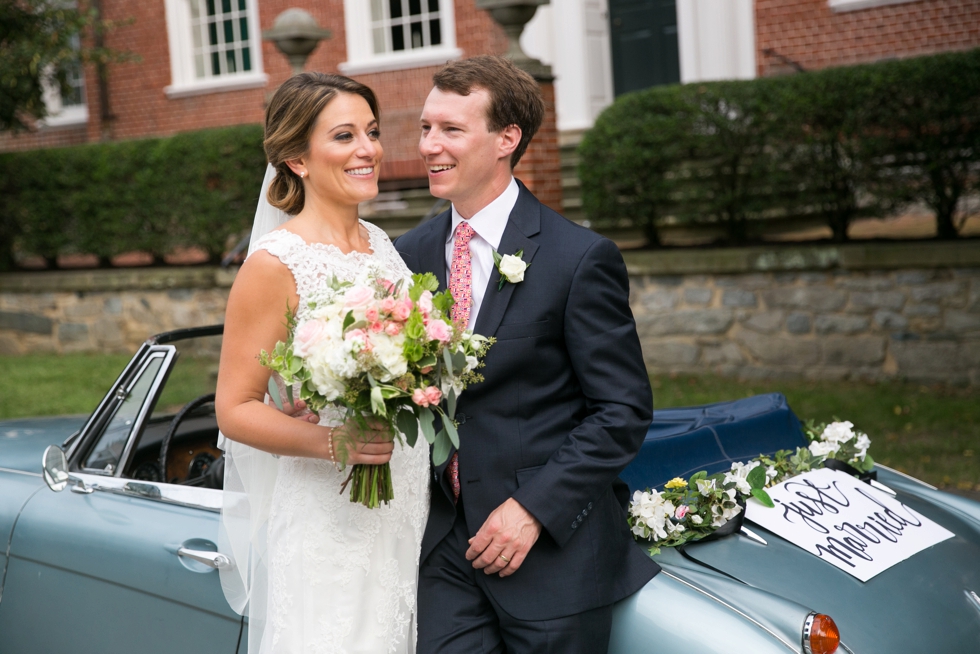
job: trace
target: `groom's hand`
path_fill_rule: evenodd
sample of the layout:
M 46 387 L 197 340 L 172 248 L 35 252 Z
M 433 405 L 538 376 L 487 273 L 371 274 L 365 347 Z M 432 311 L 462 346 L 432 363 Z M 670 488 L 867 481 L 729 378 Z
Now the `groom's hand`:
M 519 503 L 511 497 L 492 512 L 475 536 L 469 540 L 470 546 L 465 555 L 468 560 L 473 561 L 473 568 L 483 569 L 486 574 L 499 573 L 500 577 L 505 577 L 514 573 L 521 566 L 529 551 L 539 537 L 542 529 L 542 524 Z

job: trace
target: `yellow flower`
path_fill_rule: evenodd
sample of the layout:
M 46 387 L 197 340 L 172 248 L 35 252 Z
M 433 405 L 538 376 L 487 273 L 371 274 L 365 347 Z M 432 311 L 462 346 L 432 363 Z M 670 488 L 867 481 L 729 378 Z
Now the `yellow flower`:
M 665 489 L 685 488 L 688 486 L 688 482 L 683 479 L 679 478 L 674 478 L 665 484 Z

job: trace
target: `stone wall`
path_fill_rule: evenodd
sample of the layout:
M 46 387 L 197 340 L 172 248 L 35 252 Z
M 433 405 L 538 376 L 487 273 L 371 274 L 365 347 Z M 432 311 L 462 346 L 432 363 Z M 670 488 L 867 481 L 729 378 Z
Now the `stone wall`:
M 223 323 L 227 295 L 235 273 L 213 268 L 138 269 L 5 274 L 0 276 L 0 355 L 83 351 L 132 352 L 151 335 L 178 328 Z
M 980 385 L 980 243 L 968 242 L 933 243 L 624 252 L 631 275 L 632 304 L 648 368 L 653 372 L 715 372 L 726 376 L 879 379 L 892 378 Z M 149 335 L 170 329 L 222 322 L 224 305 L 235 272 L 203 268 L 0 274 L 0 354 L 26 354 L 43 351 L 132 351 Z

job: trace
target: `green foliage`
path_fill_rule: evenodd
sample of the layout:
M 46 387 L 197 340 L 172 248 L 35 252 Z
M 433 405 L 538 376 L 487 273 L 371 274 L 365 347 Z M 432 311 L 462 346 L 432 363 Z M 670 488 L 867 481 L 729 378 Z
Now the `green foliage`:
M 81 11 L 63 3 L 46 0 L 6 0 L 0 3 L 0 131 L 8 130 L 17 131 L 28 129 L 37 120 L 46 117 L 46 108 L 43 98 L 45 81 L 60 89 L 63 95 L 69 93 L 68 74 L 82 62 L 106 63 L 112 61 L 123 61 L 133 58 L 98 46 L 101 34 L 114 27 L 111 22 L 99 20 L 95 10 Z M 89 46 L 89 37 L 94 36 L 95 47 Z
M 963 219 L 956 213 L 962 197 L 980 186 L 980 50 L 825 70 L 785 77 L 658 87 L 621 96 L 601 115 L 580 146 L 583 209 L 597 227 L 641 227 L 651 245 L 659 245 L 658 227 L 668 224 L 722 224 L 732 243 L 747 241 L 753 221 L 789 221 L 818 217 L 831 227 L 836 241 L 846 240 L 849 223 L 861 216 L 883 217 L 913 202 L 924 202 L 936 212 L 940 237 L 954 237 Z
M 150 252 L 157 260 L 178 248 L 195 247 L 204 249 L 215 262 L 228 247 L 228 240 L 245 231 L 252 221 L 265 167 L 261 126 L 249 125 L 180 134 L 169 138 L 84 145 L 64 148 L 0 154 L 0 228 L 0 270 L 12 263 L 12 246 L 24 254 L 40 255 L 52 263 L 59 254 L 75 252 L 95 254 L 106 264 L 111 256 L 132 251 Z

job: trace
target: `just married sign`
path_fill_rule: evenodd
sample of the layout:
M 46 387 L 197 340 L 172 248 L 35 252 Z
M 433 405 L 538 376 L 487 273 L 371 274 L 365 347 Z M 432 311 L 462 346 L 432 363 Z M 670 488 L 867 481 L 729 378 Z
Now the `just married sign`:
M 747 502 L 745 518 L 765 528 L 850 574 L 863 582 L 920 551 L 954 536 L 951 532 L 909 508 L 890 495 L 844 473 L 829 469 L 820 469 L 798 475 L 767 490 L 776 508 L 768 508 L 752 498 Z

